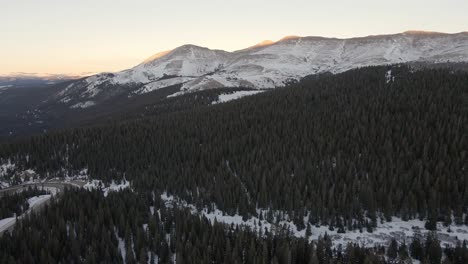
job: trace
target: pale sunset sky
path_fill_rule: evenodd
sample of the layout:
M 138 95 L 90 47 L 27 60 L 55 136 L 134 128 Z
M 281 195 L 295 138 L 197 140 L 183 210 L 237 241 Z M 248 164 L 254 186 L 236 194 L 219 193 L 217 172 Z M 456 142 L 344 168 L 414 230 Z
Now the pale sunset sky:
M 88 72 L 117 71 L 132 67 L 158 52 L 171 49 L 184 44 L 192 44 L 231 51 L 247 47 L 267 39 L 276 40 L 288 35 L 337 37 L 342 38 L 381 34 L 399 33 L 408 30 L 422 30 L 454 33 L 468 30 L 468 0 L 393 0 L 389 1 L 371 0 L 320 0 L 289 0 L 285 1 L 269 0 L 244 0 L 228 1 L 202 0 L 194 1 L 170 0 L 0 0 L 0 75 L 7 75 L 15 72 L 81 74 Z

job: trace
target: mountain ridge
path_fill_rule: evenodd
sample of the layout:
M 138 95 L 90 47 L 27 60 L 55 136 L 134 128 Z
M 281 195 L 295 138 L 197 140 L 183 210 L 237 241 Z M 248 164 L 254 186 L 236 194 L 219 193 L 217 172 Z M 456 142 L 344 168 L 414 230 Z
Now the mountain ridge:
M 446 33 L 410 30 L 402 33 L 341 39 L 312 36 L 305 37 L 287 36 L 275 42 L 263 42 L 245 49 L 230 52 L 189 44 L 183 45 L 172 50 L 157 53 L 134 67 L 117 73 L 103 73 L 85 78 L 72 83 L 52 99 L 61 101 L 70 107 L 82 105 L 92 106 L 117 94 L 125 94 L 130 97 L 174 85 L 182 85 L 179 94 L 196 91 L 224 87 L 241 87 L 259 89 L 268 89 L 283 86 L 293 81 L 297 81 L 308 75 L 328 72 L 337 73 L 364 66 L 394 64 L 413 62 L 435 63 L 468 62 L 468 32 Z

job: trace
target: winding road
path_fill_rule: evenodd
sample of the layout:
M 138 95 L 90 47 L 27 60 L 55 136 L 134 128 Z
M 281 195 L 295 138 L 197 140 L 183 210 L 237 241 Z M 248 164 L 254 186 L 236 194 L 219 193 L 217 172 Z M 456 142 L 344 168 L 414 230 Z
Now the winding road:
M 13 217 L 5 219 L 0 219 L 0 237 L 7 231 L 11 232 L 13 229 L 17 219 L 21 219 L 32 212 L 38 212 L 41 210 L 49 203 L 52 196 L 59 195 L 63 192 L 65 188 L 80 188 L 87 183 L 83 181 L 67 181 L 51 180 L 51 181 L 32 183 L 23 184 L 9 187 L 0 190 L 0 199 L 4 194 L 8 194 L 20 192 L 30 187 L 36 187 L 42 189 L 50 190 L 52 195 L 46 196 L 42 196 L 42 198 L 37 200 L 34 204 L 32 204 L 29 210 L 23 214 L 17 217 L 18 218 Z

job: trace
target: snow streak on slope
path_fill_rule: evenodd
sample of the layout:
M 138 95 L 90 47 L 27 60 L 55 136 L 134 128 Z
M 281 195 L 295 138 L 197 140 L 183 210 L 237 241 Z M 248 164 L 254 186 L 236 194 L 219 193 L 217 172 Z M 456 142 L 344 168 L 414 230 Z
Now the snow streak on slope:
M 217 101 L 212 102 L 212 104 L 224 103 L 230 101 L 239 99 L 246 96 L 254 95 L 265 91 L 257 90 L 259 91 L 238 91 L 231 93 L 224 93 L 219 95 Z
M 458 62 L 468 62 L 468 32 L 457 34 L 406 32 L 401 34 L 345 39 L 314 37 L 288 37 L 276 42 L 267 42 L 245 49 L 233 52 L 214 50 L 193 45 L 185 45 L 170 51 L 157 54 L 134 68 L 116 73 L 104 73 L 76 81 L 57 94 L 57 99 L 70 106 L 83 106 L 87 102 L 105 100 L 117 95 L 143 94 L 158 89 L 178 84 L 182 86 L 182 93 L 200 90 L 224 87 L 238 87 L 262 89 L 279 87 L 308 75 L 326 72 L 337 73 L 364 66 L 393 64 L 411 62 L 435 63 Z

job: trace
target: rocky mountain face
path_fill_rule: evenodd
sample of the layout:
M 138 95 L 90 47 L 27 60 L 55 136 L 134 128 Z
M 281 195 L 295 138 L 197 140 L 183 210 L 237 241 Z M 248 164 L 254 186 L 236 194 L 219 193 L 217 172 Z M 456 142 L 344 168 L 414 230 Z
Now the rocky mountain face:
M 468 32 L 453 34 L 409 31 L 400 34 L 372 36 L 346 39 L 315 37 L 286 37 L 276 42 L 266 41 L 242 50 L 231 52 L 210 49 L 193 45 L 185 45 L 172 50 L 156 54 L 135 67 L 121 72 L 99 74 L 73 82 L 56 94 L 51 100 L 57 100 L 71 108 L 86 108 L 117 96 L 125 96 L 130 97 L 167 87 L 179 86 L 181 90 L 174 95 L 196 91 L 224 87 L 237 87 L 265 89 L 283 86 L 289 82 L 298 80 L 305 76 L 327 72 L 336 73 L 359 67 L 413 62 L 418 63 L 447 63 L 468 62 Z

